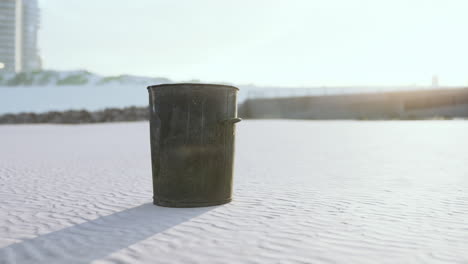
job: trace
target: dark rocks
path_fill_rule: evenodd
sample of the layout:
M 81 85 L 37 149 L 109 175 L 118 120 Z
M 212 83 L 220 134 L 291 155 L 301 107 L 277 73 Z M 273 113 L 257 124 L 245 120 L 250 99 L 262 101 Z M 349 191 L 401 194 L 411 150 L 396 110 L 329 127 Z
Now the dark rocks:
M 10 114 L 0 115 L 0 124 L 15 124 L 38 123 L 74 124 L 87 123 L 117 122 L 136 121 L 148 120 L 149 115 L 147 107 L 129 107 L 121 109 L 115 108 L 109 108 L 99 111 L 90 112 L 85 110 L 72 110 L 60 112 L 54 111 L 39 114 L 35 113 L 28 113 Z

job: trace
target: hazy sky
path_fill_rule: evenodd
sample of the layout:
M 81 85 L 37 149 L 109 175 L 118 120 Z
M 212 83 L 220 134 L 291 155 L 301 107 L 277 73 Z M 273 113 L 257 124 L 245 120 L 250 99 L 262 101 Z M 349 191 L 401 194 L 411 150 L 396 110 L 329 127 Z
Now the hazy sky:
M 216 82 L 222 81 L 243 84 L 306 86 L 317 85 L 430 84 L 432 74 L 438 74 L 441 84 L 452 85 L 468 85 L 468 0 L 285 0 L 281 1 L 267 0 L 177 0 L 40 0 L 42 16 L 40 36 L 40 46 L 45 68 L 62 70 L 85 69 L 101 74 L 110 75 L 127 73 L 131 74 L 166 77 L 179 81 L 194 79 Z

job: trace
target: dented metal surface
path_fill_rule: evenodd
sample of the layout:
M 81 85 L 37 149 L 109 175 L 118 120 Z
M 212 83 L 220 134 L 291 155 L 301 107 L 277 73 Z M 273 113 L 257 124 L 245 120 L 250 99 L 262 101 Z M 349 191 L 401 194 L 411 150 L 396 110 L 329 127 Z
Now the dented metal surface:
M 241 120 L 237 115 L 237 88 L 231 86 L 207 84 L 168 84 L 162 85 L 149 86 L 150 132 L 153 179 L 154 203 L 158 205 L 172 207 L 196 207 L 223 204 L 231 201 L 234 152 L 235 124 Z

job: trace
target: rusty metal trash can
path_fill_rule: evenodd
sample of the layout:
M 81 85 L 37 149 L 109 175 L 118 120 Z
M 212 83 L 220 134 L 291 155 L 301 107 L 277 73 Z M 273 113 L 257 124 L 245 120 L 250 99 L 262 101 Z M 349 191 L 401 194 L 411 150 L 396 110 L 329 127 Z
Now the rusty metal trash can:
M 180 83 L 149 86 L 150 130 L 151 156 L 153 180 L 153 195 L 154 204 L 169 207 L 197 207 L 218 205 L 230 202 L 232 197 L 235 129 L 235 123 L 242 121 L 237 116 L 237 96 L 238 88 L 226 85 Z

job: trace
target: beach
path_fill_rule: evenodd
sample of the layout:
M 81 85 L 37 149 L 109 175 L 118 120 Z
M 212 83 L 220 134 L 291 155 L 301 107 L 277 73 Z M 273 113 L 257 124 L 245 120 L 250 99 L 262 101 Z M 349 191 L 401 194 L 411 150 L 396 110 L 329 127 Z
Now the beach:
M 149 137 L 149 126 L 147 122 L 69 125 L 0 125 L 0 263 L 332 263 L 468 263 L 468 122 L 461 120 L 399 121 L 322 121 L 247 120 L 237 125 L 233 203 L 218 206 L 199 208 L 166 208 L 153 205 Z

